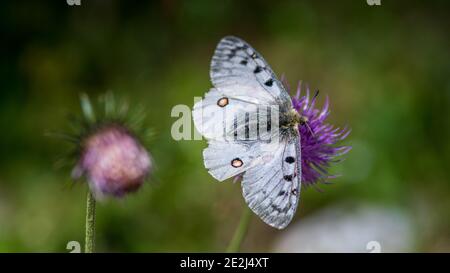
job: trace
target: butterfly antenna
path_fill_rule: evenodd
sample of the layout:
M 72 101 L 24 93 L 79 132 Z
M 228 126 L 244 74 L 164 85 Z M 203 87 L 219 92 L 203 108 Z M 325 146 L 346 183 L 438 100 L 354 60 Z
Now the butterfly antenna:
M 318 88 L 315 92 L 315 93 L 311 101 L 312 102 L 317 98 L 319 94 L 319 92 Z
M 312 129 L 309 125 L 308 122 L 305 122 L 305 124 L 308 129 L 313 137 L 315 138 L 316 136 Z
M 311 127 L 308 123 L 308 121 L 305 121 L 304 123 L 313 137 L 315 138 L 316 136 Z M 316 90 L 314 95 L 311 101 L 311 103 L 312 105 L 319 94 L 319 90 Z

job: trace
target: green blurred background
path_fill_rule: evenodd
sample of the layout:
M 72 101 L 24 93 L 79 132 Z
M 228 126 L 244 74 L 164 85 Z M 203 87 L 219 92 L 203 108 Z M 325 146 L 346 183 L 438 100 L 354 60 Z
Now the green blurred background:
M 209 64 L 216 44 L 223 36 L 233 34 L 246 40 L 262 54 L 279 76 L 284 73 L 292 87 L 300 79 L 321 90 L 320 102 L 329 94 L 332 112 L 329 121 L 338 126 L 350 125 L 352 133 L 344 143 L 354 148 L 331 172 L 342 174 L 331 186 L 322 186 L 323 193 L 311 189 L 303 190 L 301 203 L 293 224 L 284 231 L 275 230 L 254 217 L 243 247 L 243 251 L 273 251 L 277 240 L 322 209 L 337 207 L 344 203 L 350 209 L 370 205 L 387 212 L 394 209 L 409 219 L 409 229 L 414 236 L 405 251 L 450 251 L 450 142 L 450 78 L 448 1 L 382 1 L 380 6 L 370 6 L 364 1 L 175 1 L 119 1 L 81 0 L 81 6 L 70 6 L 64 1 L 9 1 L 1 4 L 0 23 L 2 36 L 0 70 L 1 89 L 0 102 L 0 252 L 66 252 L 67 241 L 84 241 L 85 183 L 74 184 L 70 178 L 70 168 L 55 168 L 55 161 L 71 147 L 61 140 L 44 136 L 46 131 L 64 131 L 67 127 L 67 115 L 80 113 L 79 94 L 85 92 L 94 98 L 108 91 L 135 104 L 145 106 L 148 125 L 156 133 L 149 145 L 156 164 L 155 177 L 136 194 L 121 200 L 108 200 L 97 206 L 97 251 L 120 252 L 224 251 L 238 222 L 244 204 L 239 183 L 216 183 L 203 167 L 201 152 L 206 145 L 205 141 L 174 141 L 169 133 L 175 119 L 170 116 L 171 108 L 178 104 L 193 105 L 193 96 L 202 96 L 210 87 Z

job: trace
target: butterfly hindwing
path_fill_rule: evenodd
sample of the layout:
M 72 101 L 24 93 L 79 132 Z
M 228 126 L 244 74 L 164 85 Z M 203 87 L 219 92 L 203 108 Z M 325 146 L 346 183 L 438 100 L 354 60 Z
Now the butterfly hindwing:
M 242 185 L 243 195 L 250 208 L 266 223 L 279 229 L 286 227 L 292 219 L 298 205 L 301 185 L 301 169 L 298 139 L 294 139 L 290 141 L 280 142 L 278 148 L 274 153 L 268 154 L 269 158 L 264 163 L 264 167 L 256 165 L 246 171 L 243 177 Z
M 278 142 L 267 143 L 256 141 L 240 142 L 242 143 L 210 140 L 207 148 L 203 152 L 205 166 L 213 177 L 220 181 L 239 175 L 253 167 L 263 165 L 267 160 L 276 150 L 278 146 Z
M 252 145 L 248 144 L 229 143 L 221 141 L 215 141 L 210 141 L 208 147 L 203 152 L 205 166 L 213 177 L 220 181 L 230 178 L 242 173 L 250 167 L 255 156 L 252 152 Z

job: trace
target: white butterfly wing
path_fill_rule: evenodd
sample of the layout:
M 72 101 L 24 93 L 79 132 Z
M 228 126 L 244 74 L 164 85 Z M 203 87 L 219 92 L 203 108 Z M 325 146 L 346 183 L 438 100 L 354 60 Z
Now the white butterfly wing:
M 276 119 L 279 115 L 279 107 L 269 98 L 263 96 L 265 93 L 257 91 L 256 87 L 245 86 L 241 86 L 237 89 L 220 88 L 222 89 L 213 88 L 206 94 L 204 99 L 195 104 L 193 110 L 193 116 L 194 124 L 198 132 L 203 135 L 206 139 L 224 140 L 235 131 L 235 123 L 252 127 L 255 127 L 258 121 L 257 117 L 264 114 L 263 111 L 265 111 L 265 117 L 268 116 L 266 109 L 270 109 L 270 118 Z M 245 117 L 246 113 L 249 117 L 249 121 L 245 124 Z M 257 94 L 263 94 L 260 96 Z
M 277 78 L 275 74 L 267 63 L 260 54 L 247 43 L 238 37 L 228 36 L 222 39 L 217 46 L 211 62 L 210 76 L 213 84 L 217 89 L 228 88 L 239 92 L 240 87 L 248 85 L 255 86 L 255 90 L 259 93 L 267 93 L 279 104 L 291 104 L 289 95 L 285 90 L 282 84 Z M 259 97 L 268 96 L 265 94 L 258 94 Z
M 260 142 L 252 141 L 254 142 L 238 143 L 217 141 L 211 140 L 208 147 L 203 152 L 205 166 L 213 177 L 220 181 L 233 177 L 244 172 L 254 166 L 262 164 L 263 155 L 271 153 L 276 147 L 272 144 L 267 144 Z
M 244 41 L 236 37 L 228 36 L 221 40 L 217 46 L 211 62 L 210 74 L 212 83 L 215 87 L 210 90 L 202 101 L 195 103 L 193 111 L 194 123 L 198 131 L 207 139 L 216 139 L 224 136 L 224 131 L 228 131 L 233 124 L 236 114 L 246 112 L 251 113 L 257 111 L 256 108 L 262 106 L 277 106 L 277 110 L 282 111 L 292 105 L 290 98 L 280 81 L 278 80 L 270 67 L 258 52 Z
M 269 143 L 257 142 L 251 142 L 243 144 L 237 143 L 226 143 L 218 141 L 210 141 L 208 146 L 204 151 L 205 166 L 213 177 L 220 181 L 244 173 L 241 184 L 244 198 L 249 207 L 266 223 L 276 228 L 281 229 L 286 227 L 291 221 L 295 213 L 299 200 L 301 184 L 301 154 L 298 137 L 290 141 L 273 142 Z
M 276 228 L 281 229 L 285 228 L 291 221 L 295 213 L 299 201 L 301 182 L 301 154 L 298 137 L 290 141 L 280 142 L 275 152 L 270 154 L 270 160 L 261 165 L 254 165 L 246 171 L 243 177 L 242 185 L 243 195 L 248 205 L 252 210 L 256 214 L 266 223 Z

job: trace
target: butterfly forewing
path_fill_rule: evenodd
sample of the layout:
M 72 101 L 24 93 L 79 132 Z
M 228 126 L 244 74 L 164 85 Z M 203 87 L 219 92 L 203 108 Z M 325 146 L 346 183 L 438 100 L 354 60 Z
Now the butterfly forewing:
M 257 83 L 258 89 L 262 89 L 269 93 L 278 104 L 285 104 L 290 105 L 290 97 L 270 67 L 260 54 L 248 44 L 244 41 L 236 37 L 231 36 L 227 36 L 220 41 L 216 49 L 213 57 L 211 63 L 210 77 L 214 86 L 223 88 L 228 87 L 237 88 L 241 85 L 253 84 Z
M 264 120 L 274 119 L 279 116 L 279 107 L 274 102 L 271 97 L 265 98 L 268 94 L 264 92 L 258 92 L 254 87 L 241 85 L 239 89 L 225 88 L 213 88 L 206 94 L 204 99 L 198 102 L 194 105 L 193 114 L 194 124 L 196 128 L 205 138 L 217 140 L 221 139 L 229 141 L 228 136 L 234 133 L 235 125 L 235 119 L 248 115 L 250 118 L 249 124 L 238 124 L 238 126 L 255 126 L 254 123 Z M 268 115 L 269 111 L 272 116 Z

